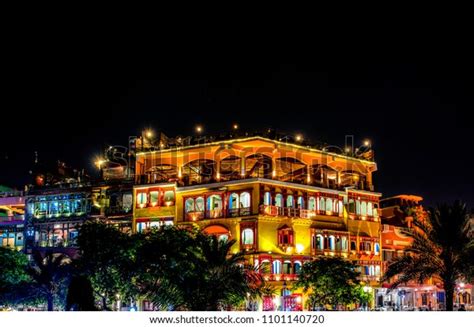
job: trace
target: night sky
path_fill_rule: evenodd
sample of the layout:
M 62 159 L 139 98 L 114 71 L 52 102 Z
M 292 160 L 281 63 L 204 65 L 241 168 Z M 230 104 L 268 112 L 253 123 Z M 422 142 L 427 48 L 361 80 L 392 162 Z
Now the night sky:
M 416 194 L 424 197 L 426 206 L 461 198 L 474 208 L 473 133 L 474 129 L 467 113 L 473 109 L 472 66 L 452 60 L 409 64 L 385 64 L 337 63 L 301 64 L 217 63 L 212 65 L 196 64 L 164 64 L 155 66 L 144 75 L 121 69 L 118 62 L 105 68 L 91 61 L 70 62 L 52 61 L 11 77 L 4 89 L 0 149 L 0 184 L 18 186 L 29 181 L 28 172 L 32 165 L 35 150 L 39 152 L 39 160 L 52 162 L 61 159 L 71 166 L 93 171 L 92 159 L 108 144 L 126 144 L 129 135 L 135 135 L 147 127 L 163 130 L 169 136 L 193 134 L 193 126 L 200 122 L 209 134 L 229 130 L 233 123 L 239 123 L 242 130 L 254 131 L 269 127 L 290 133 L 302 133 L 307 139 L 343 146 L 345 134 L 354 135 L 357 145 L 367 138 L 372 141 L 379 170 L 374 174 L 375 188 L 385 196 L 400 194 Z M 138 80 L 144 76 L 150 80 Z M 21 112 L 27 108 L 31 113 Z

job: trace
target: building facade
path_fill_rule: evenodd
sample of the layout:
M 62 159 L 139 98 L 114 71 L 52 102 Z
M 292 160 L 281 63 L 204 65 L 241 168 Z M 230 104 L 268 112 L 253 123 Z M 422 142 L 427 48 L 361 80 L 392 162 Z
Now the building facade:
M 258 266 L 263 276 L 277 291 L 277 295 L 267 295 L 262 304 L 262 310 L 303 310 L 305 301 L 304 294 L 292 287 L 304 262 L 319 256 L 339 256 L 356 263 L 362 274 L 362 282 L 370 289 L 378 287 L 382 271 L 382 253 L 380 211 L 379 204 L 380 194 L 373 191 L 372 175 L 377 169 L 375 162 L 364 157 L 333 152 L 262 136 L 253 136 L 185 143 L 181 138 L 158 140 L 157 146 L 143 149 L 136 154 L 133 225 L 134 232 L 142 232 L 148 228 L 169 224 L 198 227 L 205 232 L 223 238 L 237 240 L 232 251 L 246 251 L 248 262 Z
M 412 239 L 404 234 L 404 230 L 413 228 L 413 221 L 417 216 L 417 219 L 424 219 L 427 214 L 421 203 L 424 198 L 414 195 L 399 195 L 381 200 L 382 239 L 384 268 L 386 268 L 390 261 L 396 257 L 403 256 L 407 247 L 412 243 Z M 401 285 L 395 289 L 390 290 L 390 283 L 385 283 L 381 285 L 382 287 L 376 290 L 376 306 L 399 310 L 444 310 L 445 306 L 445 293 L 441 281 L 435 278 L 431 278 L 419 283 L 414 281 Z M 472 285 L 459 282 L 456 288 L 455 302 L 458 306 L 462 304 L 467 305 L 471 305 L 471 295 Z
M 0 246 L 13 248 L 18 250 L 22 250 L 24 246 L 24 216 L 25 200 L 23 192 L 13 190 L 4 186 L 0 186 Z

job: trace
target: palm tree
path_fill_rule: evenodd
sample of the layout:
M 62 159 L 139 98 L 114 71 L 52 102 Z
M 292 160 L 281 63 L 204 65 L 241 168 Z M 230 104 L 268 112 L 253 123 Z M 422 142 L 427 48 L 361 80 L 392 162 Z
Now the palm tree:
M 243 253 L 231 253 L 231 248 L 235 244 L 235 240 L 228 241 L 220 240 L 216 237 L 203 234 L 198 231 L 189 231 L 182 229 L 170 227 L 152 231 L 145 237 L 144 244 L 138 252 L 138 263 L 142 272 L 138 282 L 143 290 L 144 295 L 154 303 L 158 308 L 163 309 L 202 311 L 212 311 L 242 304 L 244 300 L 259 296 L 259 287 L 262 283 L 261 277 L 257 272 L 255 268 L 245 264 Z
M 48 311 L 53 311 L 54 305 L 54 299 L 60 290 L 61 287 L 64 286 L 64 282 L 68 276 L 69 271 L 68 266 L 71 260 L 66 255 L 58 253 L 48 253 L 44 255 L 39 252 L 33 252 L 33 260 L 27 270 L 33 281 L 31 285 L 32 289 L 40 295 L 46 297 Z
M 440 205 L 436 208 L 430 208 L 426 220 L 415 216 L 413 228 L 404 231 L 405 234 L 413 239 L 412 245 L 405 249 L 405 254 L 391 261 L 383 280 L 388 280 L 396 276 L 399 278 L 393 282 L 391 289 L 395 288 L 399 285 L 411 281 L 417 281 L 421 283 L 428 278 L 436 277 L 442 280 L 446 294 L 446 311 L 453 311 L 453 297 L 456 281 L 465 279 L 469 280 L 472 275 L 473 266 L 474 243 L 470 231 L 470 218 L 465 204 L 457 201 L 452 205 Z

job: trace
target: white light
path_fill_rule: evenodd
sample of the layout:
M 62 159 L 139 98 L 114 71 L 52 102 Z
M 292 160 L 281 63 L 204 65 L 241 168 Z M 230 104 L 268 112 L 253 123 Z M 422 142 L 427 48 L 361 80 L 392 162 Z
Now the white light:
M 465 286 L 466 285 L 462 282 L 459 284 L 461 288 L 464 288 Z
M 363 145 L 367 147 L 371 145 L 369 144 L 371 144 L 369 140 L 365 140 L 363 144 L 365 144 Z
M 296 244 L 296 250 L 298 254 L 301 254 L 304 250 L 304 246 L 301 244 Z
M 198 125 L 197 127 L 196 125 L 196 131 L 197 133 L 201 133 L 203 130 L 202 126 Z

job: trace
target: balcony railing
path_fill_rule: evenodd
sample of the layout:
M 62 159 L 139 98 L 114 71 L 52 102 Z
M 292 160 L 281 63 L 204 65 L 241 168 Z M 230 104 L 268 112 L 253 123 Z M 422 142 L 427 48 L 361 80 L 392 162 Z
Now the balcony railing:
M 308 218 L 306 219 L 312 218 L 318 215 L 321 215 L 338 217 L 342 215 L 338 213 L 329 211 L 319 210 L 314 210 L 295 208 L 286 208 L 270 205 L 260 205 L 260 213 L 263 214 L 273 216 L 281 216 L 303 218 Z
M 187 212 L 185 214 L 186 221 L 196 221 L 201 220 L 205 218 L 209 219 L 222 218 L 231 218 L 251 215 L 251 207 L 246 207 L 244 208 L 240 208 L 228 209 L 226 210 L 221 208 L 217 209 L 203 211 L 199 211 Z

